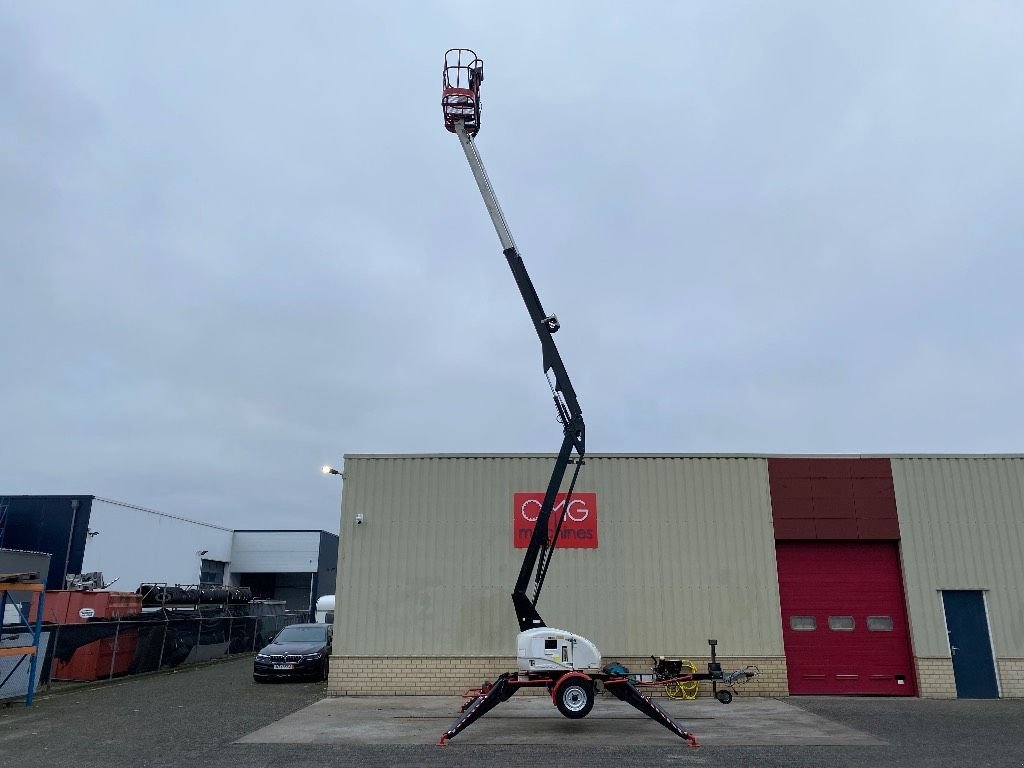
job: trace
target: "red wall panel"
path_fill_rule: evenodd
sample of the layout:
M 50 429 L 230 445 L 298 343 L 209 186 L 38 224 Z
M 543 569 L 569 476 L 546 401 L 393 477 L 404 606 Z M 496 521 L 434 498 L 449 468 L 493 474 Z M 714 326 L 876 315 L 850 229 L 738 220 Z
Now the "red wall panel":
M 888 459 L 768 459 L 769 482 L 776 539 L 884 539 L 894 540 L 899 538 L 897 511 L 890 463 Z
M 897 521 L 890 519 L 881 519 L 859 518 L 857 521 L 858 534 L 857 538 L 864 540 L 881 539 L 895 540 L 899 539 L 899 529 Z
M 774 522 L 775 536 L 776 540 L 789 540 L 812 539 L 817 538 L 813 523 L 813 518 L 808 525 L 808 520 L 797 518 L 776 518 Z
M 858 520 L 851 518 L 840 518 L 834 519 L 819 517 L 813 520 L 816 539 L 834 539 L 838 540 L 859 538 Z

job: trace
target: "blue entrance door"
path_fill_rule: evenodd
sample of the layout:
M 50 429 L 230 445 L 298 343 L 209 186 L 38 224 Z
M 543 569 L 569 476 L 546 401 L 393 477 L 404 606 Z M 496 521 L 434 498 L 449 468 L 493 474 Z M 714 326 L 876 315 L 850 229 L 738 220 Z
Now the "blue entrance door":
M 998 691 L 984 599 L 981 591 L 953 590 L 942 593 L 957 694 L 959 698 L 998 698 Z

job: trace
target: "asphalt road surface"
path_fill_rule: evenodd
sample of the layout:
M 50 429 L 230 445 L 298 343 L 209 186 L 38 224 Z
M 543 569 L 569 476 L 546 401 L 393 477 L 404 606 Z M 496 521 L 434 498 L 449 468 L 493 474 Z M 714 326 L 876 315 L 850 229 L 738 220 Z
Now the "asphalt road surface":
M 254 684 L 249 657 L 205 666 L 39 695 L 34 706 L 0 706 L 0 768 L 34 766 L 45 768 L 144 768 L 152 765 L 197 768 L 307 768 L 311 766 L 549 766 L 553 768 L 643 766 L 789 766 L 800 767 L 846 766 L 920 768 L 1003 766 L 1024 768 L 1024 700 L 990 701 L 795 697 L 776 702 L 753 702 L 728 712 L 733 728 L 715 710 L 717 732 L 704 722 L 708 734 L 719 733 L 698 751 L 660 738 L 643 741 L 638 735 L 660 727 L 616 715 L 608 726 L 635 728 L 622 745 L 603 732 L 600 741 L 563 729 L 567 722 L 552 710 L 549 718 L 537 719 L 535 702 L 525 702 L 485 727 L 483 718 L 445 748 L 377 736 L 377 742 L 344 735 L 353 732 L 339 727 L 336 736 L 301 743 L 281 741 L 291 722 L 309 722 L 311 715 L 329 710 L 337 716 L 367 717 L 375 707 L 383 721 L 395 718 L 388 701 L 314 704 L 324 698 L 323 683 Z M 816 728 L 845 743 L 743 744 L 743 733 L 766 742 L 777 716 L 792 729 Z M 703 702 L 672 702 L 673 712 L 693 715 L 692 729 L 700 735 Z M 576 724 L 597 729 L 601 718 L 592 716 Z M 404 698 L 393 700 L 396 708 L 421 705 Z M 522 717 L 522 743 L 516 743 L 517 717 Z M 482 743 L 503 728 L 501 743 Z M 430 713 L 432 733 L 444 712 Z M 555 729 L 560 729 L 565 739 L 551 739 Z M 453 698 L 448 709 L 454 713 L 459 702 Z

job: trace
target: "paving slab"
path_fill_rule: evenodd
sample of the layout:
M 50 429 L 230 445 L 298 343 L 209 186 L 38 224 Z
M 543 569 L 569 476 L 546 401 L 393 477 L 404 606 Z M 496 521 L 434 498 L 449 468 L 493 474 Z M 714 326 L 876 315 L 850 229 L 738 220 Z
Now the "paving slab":
M 401 745 L 433 744 L 457 718 L 463 699 L 447 696 L 410 696 L 402 697 L 353 697 L 325 698 L 237 740 L 238 744 Z M 523 696 L 498 706 L 453 739 L 452 743 L 486 745 L 564 745 L 571 740 L 591 746 L 631 746 L 678 745 L 684 742 L 666 728 L 612 697 L 600 697 L 589 717 L 572 721 L 560 715 L 546 696 Z M 733 746 L 881 746 L 888 742 L 777 699 L 749 698 L 723 705 L 712 699 L 686 702 L 658 700 L 660 704 L 704 745 Z

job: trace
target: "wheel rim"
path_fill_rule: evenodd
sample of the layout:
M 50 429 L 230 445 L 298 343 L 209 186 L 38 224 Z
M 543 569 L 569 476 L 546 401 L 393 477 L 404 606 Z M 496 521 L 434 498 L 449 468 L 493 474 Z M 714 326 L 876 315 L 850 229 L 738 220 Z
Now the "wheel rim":
M 564 689 L 561 696 L 563 704 L 568 711 L 575 712 L 582 711 L 586 706 L 588 697 L 585 689 L 579 685 L 570 685 Z

